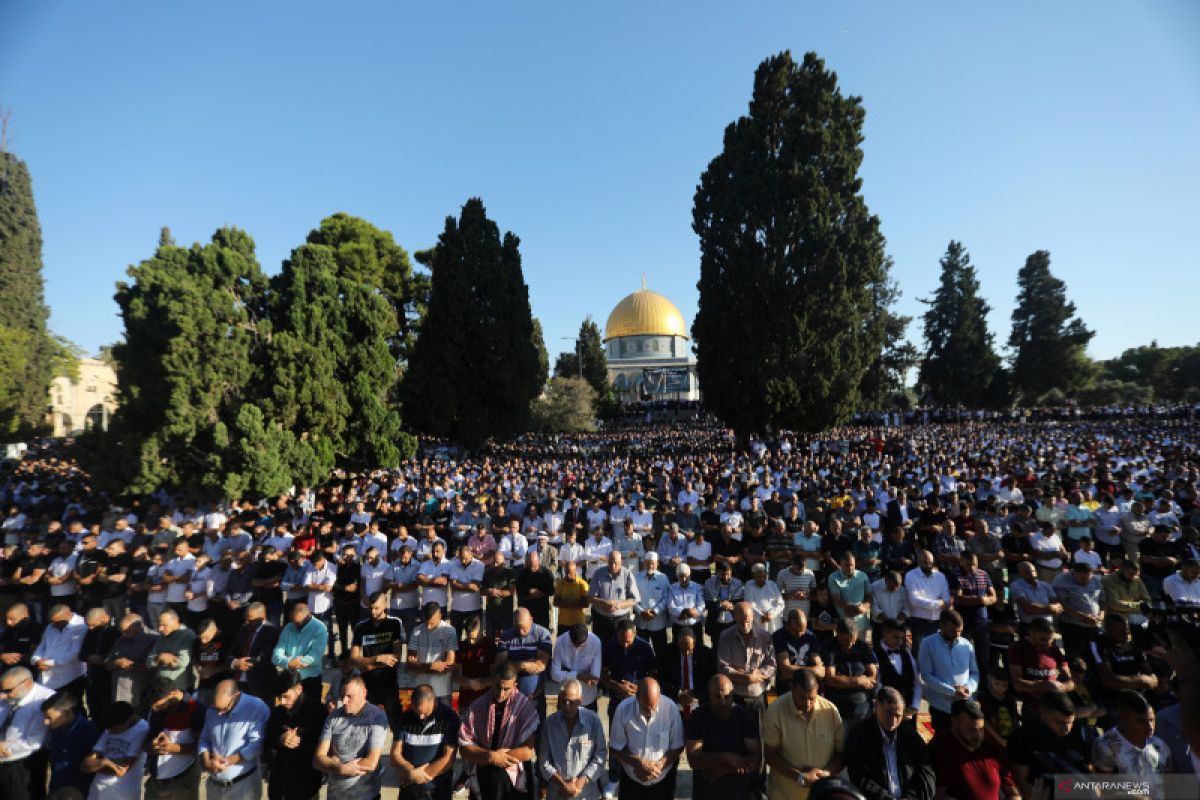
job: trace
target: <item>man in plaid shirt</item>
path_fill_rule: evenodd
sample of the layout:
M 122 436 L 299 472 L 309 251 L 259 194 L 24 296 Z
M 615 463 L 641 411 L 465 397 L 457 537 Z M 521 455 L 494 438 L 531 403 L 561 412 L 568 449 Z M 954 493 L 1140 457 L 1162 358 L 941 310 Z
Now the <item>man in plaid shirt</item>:
M 963 552 L 959 559 L 959 568 L 948 576 L 954 607 L 964 619 L 964 637 L 970 639 L 974 646 L 981 673 L 985 672 L 988 661 L 988 608 L 998 600 L 989 574 L 978 566 L 978 558 L 974 552 Z

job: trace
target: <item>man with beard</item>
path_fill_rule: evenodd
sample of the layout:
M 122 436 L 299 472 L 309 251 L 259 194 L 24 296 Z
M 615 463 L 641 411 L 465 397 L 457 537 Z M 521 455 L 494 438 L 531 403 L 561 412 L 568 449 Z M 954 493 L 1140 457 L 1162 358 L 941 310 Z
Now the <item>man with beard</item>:
M 930 747 L 939 790 L 954 800 L 974 800 L 978 798 L 1004 798 L 1008 800 L 1019 800 L 1021 796 L 1004 750 L 984 734 L 985 725 L 984 714 L 975 701 L 959 699 L 952 704 L 950 725 L 935 734 Z
M 343 661 L 350 656 L 350 635 L 359 621 L 360 606 L 359 597 L 359 585 L 362 569 L 357 557 L 356 548 L 352 545 L 345 545 L 342 551 L 342 557 L 336 568 L 336 579 L 333 591 L 337 638 L 341 645 L 340 657 Z
M 799 670 L 811 670 L 819 677 L 824 677 L 824 666 L 821 660 L 819 640 L 807 627 L 807 617 L 804 611 L 798 608 L 794 608 L 786 613 L 786 620 L 783 627 L 773 633 L 772 638 L 777 667 L 776 691 L 781 694 L 789 690 L 793 676 Z
M 267 610 L 263 603 L 253 602 L 245 610 L 245 622 L 238 631 L 229 652 L 232 657 L 230 667 L 243 691 L 265 701 L 271 697 L 276 680 L 276 670 L 271 661 L 272 653 L 278 641 L 280 630 L 277 626 L 266 622 Z
M 150 712 L 145 748 L 149 755 L 146 765 L 147 781 L 143 800 L 189 800 L 198 796 L 199 779 L 200 775 L 196 753 L 196 747 L 204 721 L 205 709 L 194 699 L 190 699 L 168 679 L 157 679 L 147 694 Z
M 532 702 L 517 689 L 517 672 L 513 664 L 505 662 L 496 668 L 492 690 L 475 700 L 463 715 L 459 735 L 459 743 L 463 758 L 470 766 L 473 774 L 471 780 L 475 783 L 479 800 L 511 800 L 528 795 L 528 781 L 523 767 L 524 763 L 535 756 L 538 724 L 537 710 Z
M 693 781 L 693 800 L 749 800 L 752 796 L 752 783 L 762 767 L 760 742 L 757 721 L 751 712 L 733 702 L 733 684 L 725 675 L 714 675 L 707 683 L 708 703 L 698 708 L 686 721 L 684 738 L 689 763 L 700 779 Z
M 383 707 L 392 713 L 397 696 L 396 667 L 402 660 L 405 633 L 401 620 L 388 615 L 388 599 L 382 592 L 377 592 L 369 598 L 369 617 L 355 626 L 354 643 L 350 652 L 350 666 L 360 671 L 367 689 L 368 702 Z
M 269 693 L 274 699 L 263 740 L 263 762 L 269 770 L 267 791 L 269 800 L 312 800 L 318 796 L 321 788 L 322 776 L 313 766 L 313 758 L 326 718 L 325 708 L 319 697 L 306 692 L 303 685 L 295 674 L 286 672 L 277 676 L 276 684 Z
M 447 706 L 439 702 L 431 686 L 423 683 L 414 689 L 410 708 L 392 720 L 394 742 L 391 754 L 391 761 L 401 785 L 400 800 L 450 800 L 452 793 L 453 766 L 458 747 L 458 736 L 461 723 L 460 718 Z

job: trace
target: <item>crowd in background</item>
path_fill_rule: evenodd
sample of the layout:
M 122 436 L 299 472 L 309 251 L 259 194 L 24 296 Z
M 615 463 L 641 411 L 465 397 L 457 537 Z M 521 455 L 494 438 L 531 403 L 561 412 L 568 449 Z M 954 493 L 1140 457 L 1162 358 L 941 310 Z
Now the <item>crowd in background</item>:
M 1166 638 L 1166 619 L 1185 632 L 1200 605 L 1197 424 L 1189 413 L 1093 413 L 1014 420 L 969 415 L 944 424 L 909 418 L 811 436 L 787 435 L 737 450 L 731 434 L 705 419 L 645 425 L 642 410 L 600 434 L 521 438 L 468 458 L 435 448 L 396 468 L 345 473 L 282 497 L 201 504 L 168 493 L 114 498 L 96 490 L 57 442 L 37 445 L 0 475 L 0 797 L 168 797 L 271 798 L 377 797 L 389 771 L 406 799 L 444 800 L 460 789 L 477 798 L 672 798 L 681 759 L 692 766 L 694 798 L 807 798 L 814 783 L 841 778 L 869 798 L 1041 797 L 1056 773 L 1116 772 L 1152 782 L 1197 768 L 1188 733 L 1192 654 Z

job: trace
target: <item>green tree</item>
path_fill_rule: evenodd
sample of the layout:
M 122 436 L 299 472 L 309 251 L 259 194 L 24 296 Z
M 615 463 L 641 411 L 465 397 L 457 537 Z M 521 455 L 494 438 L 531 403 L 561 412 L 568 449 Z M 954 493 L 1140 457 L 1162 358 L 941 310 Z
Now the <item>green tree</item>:
M 531 413 L 531 425 L 534 431 L 546 433 L 574 433 L 595 430 L 596 404 L 596 392 L 588 381 L 575 377 L 555 377 L 550 380 L 544 393 L 533 402 Z
M 504 437 L 525 429 L 532 400 L 540 394 L 545 382 L 521 262 L 518 238 L 509 231 L 502 238 L 496 224 L 488 218 L 481 200 L 472 197 L 463 207 L 459 218 L 448 217 L 433 253 L 421 255 L 433 272 L 429 304 L 403 386 L 405 416 L 418 431 L 448 437 L 473 448 L 490 436 Z
M 1012 352 L 1012 379 L 1014 388 L 1026 399 L 1040 397 L 1055 388 L 1067 394 L 1086 384 L 1093 371 L 1091 363 L 1086 356 L 1086 347 L 1093 334 L 1075 314 L 1075 305 L 1067 300 L 1065 283 L 1050 273 L 1050 254 L 1046 251 L 1037 251 L 1029 256 L 1018 274 L 1018 293 L 1012 317 L 1012 329 L 1008 344 Z
M 980 294 L 980 287 L 975 268 L 971 265 L 969 254 L 960 242 L 952 240 L 940 261 L 941 271 L 940 284 L 932 298 L 920 300 L 929 307 L 923 316 L 926 351 L 920 367 L 919 382 L 923 393 L 936 404 L 977 408 L 984 404 L 1000 361 L 995 351 L 993 335 L 988 329 L 987 318 L 990 307 Z
M 597 397 L 602 397 L 609 392 L 607 359 L 598 326 L 589 315 L 581 324 L 573 351 L 560 353 L 556 361 L 554 374 L 558 377 L 579 377 L 582 371 L 582 376 L 596 392 Z M 579 358 L 581 354 L 583 358 L 583 366 L 581 371 Z
M 339 212 L 327 217 L 307 237 L 307 244 L 327 246 L 333 251 L 340 273 L 349 279 L 374 287 L 381 292 L 393 309 L 396 319 L 395 329 L 388 334 L 388 342 L 394 356 L 403 369 L 410 356 L 413 343 L 428 301 L 429 276 L 414 271 L 407 252 L 394 241 L 392 234 L 363 219 Z
M 311 484 L 324 479 L 333 467 L 392 466 L 415 452 L 415 440 L 403 431 L 396 399 L 399 370 L 393 348 L 403 337 L 397 312 L 387 293 L 371 280 L 383 280 L 388 272 L 363 268 L 380 249 L 379 243 L 391 240 L 367 222 L 341 215 L 326 219 L 291 256 L 271 283 L 270 310 L 272 337 L 266 352 L 265 370 L 271 386 L 267 408 L 273 419 L 296 436 L 289 462 L 293 476 L 302 483 Z M 338 235 L 316 235 L 334 229 Z
M 238 452 L 239 413 L 256 386 L 255 354 L 270 330 L 265 320 L 266 279 L 258 265 L 251 236 L 236 228 L 221 228 L 206 245 L 194 244 L 189 250 L 164 242 L 151 258 L 129 268 L 130 283 L 118 283 L 116 297 L 125 326 L 124 340 L 112 348 L 119 380 L 119 408 L 112 422 L 111 446 L 103 449 L 111 458 L 104 477 L 135 492 L 149 492 L 161 487 L 180 488 L 196 497 L 223 497 L 243 459 Z
M 881 410 L 910 407 L 912 402 L 907 385 L 907 375 L 918 363 L 917 348 L 904 338 L 912 317 L 892 313 L 891 307 L 900 292 L 891 283 L 882 286 L 877 305 L 883 310 L 876 319 L 883 332 L 883 344 L 879 355 L 865 371 L 860 388 L 862 408 L 866 410 Z
M 862 377 L 880 355 L 885 334 L 880 300 L 889 275 L 878 218 L 871 215 L 861 194 L 862 128 L 865 114 L 860 98 L 841 95 L 835 74 L 812 52 L 798 65 L 787 51 L 764 61 L 756 71 L 749 113 L 725 128 L 723 149 L 703 173 L 694 199 L 693 226 L 700 240 L 699 310 L 692 329 L 705 405 L 744 439 L 750 434 L 784 427 L 812 431 L 843 422 L 859 407 Z
M 53 376 L 56 347 L 46 327 L 49 312 L 44 300 L 44 291 L 41 230 L 33 194 L 30 174 L 25 163 L 6 150 L 0 135 L 0 329 L 8 330 L 3 336 L 3 347 L 9 351 L 8 366 L 19 371 L 7 373 L 0 399 L 0 435 L 25 435 L 43 427 L 48 409 L 48 389 Z M 18 359 L 11 350 L 17 347 L 23 349 Z
M 539 386 L 544 386 L 549 378 L 549 359 L 548 352 L 546 347 L 543 329 L 539 319 L 533 317 L 532 321 L 533 327 L 533 342 L 537 355 L 537 373 Z

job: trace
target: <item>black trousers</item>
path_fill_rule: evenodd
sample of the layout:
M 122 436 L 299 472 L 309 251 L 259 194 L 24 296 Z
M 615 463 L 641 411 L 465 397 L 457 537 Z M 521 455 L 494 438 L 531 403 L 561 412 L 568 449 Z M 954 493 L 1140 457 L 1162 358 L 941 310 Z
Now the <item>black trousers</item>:
M 0 764 L 0 798 L 7 800 L 46 800 L 46 775 L 47 761 L 46 752 L 43 750 L 22 759 Z
M 645 786 L 633 780 L 621 768 L 619 780 L 619 800 L 670 800 L 674 797 L 677 778 L 677 768 L 673 766 L 667 774 L 658 782 L 650 786 Z
M 476 775 L 480 790 L 480 800 L 526 800 L 529 796 L 528 792 L 517 791 L 514 787 L 510 778 L 504 769 L 490 765 L 476 766 Z
M 603 645 L 615 637 L 616 629 L 616 622 L 611 618 L 599 613 L 593 613 L 592 618 L 592 631 L 600 640 Z

